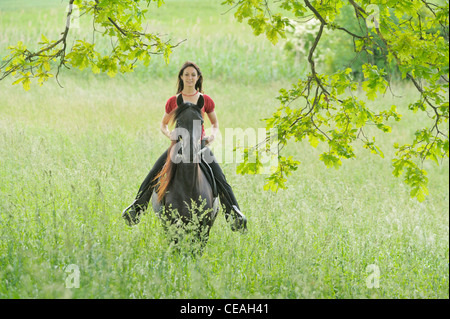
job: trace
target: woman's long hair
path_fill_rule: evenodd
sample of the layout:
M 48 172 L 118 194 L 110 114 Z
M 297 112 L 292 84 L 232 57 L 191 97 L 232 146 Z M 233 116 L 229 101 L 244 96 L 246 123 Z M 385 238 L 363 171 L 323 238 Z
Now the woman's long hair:
M 181 93 L 184 88 L 184 84 L 182 80 L 181 81 L 181 77 L 184 71 L 187 67 L 191 67 L 195 68 L 199 77 L 195 85 L 195 89 L 199 91 L 201 93 L 203 93 L 202 86 L 203 78 L 202 74 L 198 65 L 193 62 L 189 61 L 186 61 L 181 68 L 178 75 L 177 88 L 177 94 Z

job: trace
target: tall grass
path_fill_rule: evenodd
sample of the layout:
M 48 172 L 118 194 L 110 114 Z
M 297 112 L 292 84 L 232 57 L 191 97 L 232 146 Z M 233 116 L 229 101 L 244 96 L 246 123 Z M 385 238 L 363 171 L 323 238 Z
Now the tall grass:
M 119 80 L 91 80 L 87 86 L 70 79 L 72 90 L 49 86 L 25 93 L 19 88 L 10 89 L 1 99 L 1 227 L 1 297 L 52 297 L 221 298 L 271 297 L 292 298 L 443 298 L 448 297 L 448 165 L 430 168 L 430 196 L 423 204 L 411 199 L 405 186 L 392 176 L 388 158 L 380 159 L 362 152 L 358 160 L 347 162 L 338 171 L 325 169 L 317 160 L 319 151 L 302 144 L 290 150 L 303 163 L 289 181 L 289 190 L 274 194 L 261 191 L 265 176 L 240 176 L 235 174 L 235 164 L 221 164 L 249 221 L 249 233 L 244 236 L 231 232 L 222 214 L 218 217 L 204 255 L 197 259 L 169 253 L 166 239 L 158 220 L 150 210 L 137 227 L 127 228 L 120 217 L 120 212 L 133 198 L 143 178 L 167 144 L 156 129 L 162 114 L 163 98 L 171 93 L 162 81 L 152 83 L 148 94 L 131 94 L 131 92 L 144 92 L 149 83 L 129 83 Z M 245 86 L 212 82 L 209 88 L 214 90 L 218 113 L 224 127 L 233 126 L 233 109 L 228 102 L 228 91 L 238 92 L 236 99 L 248 107 L 240 109 L 238 123 L 258 126 L 254 114 L 273 104 L 273 91 L 265 85 L 252 86 L 253 93 L 247 95 Z M 80 289 L 65 289 L 67 275 L 64 271 L 69 264 L 76 264 L 81 270 Z M 381 269 L 380 289 L 368 289 L 366 266 L 374 263 Z M 395 131 L 410 134 L 407 127 L 397 127 Z M 387 136 L 381 146 L 388 149 L 390 140 Z
M 86 73 L 63 74 L 63 90 L 53 82 L 27 92 L 2 80 L 0 85 L 0 298 L 449 298 L 449 220 L 448 159 L 439 166 L 427 164 L 430 182 L 430 195 L 422 204 L 410 198 L 408 188 L 391 174 L 392 139 L 408 140 L 423 119 L 407 112 L 407 103 L 416 94 L 412 88 L 399 86 L 394 89 L 401 99 L 387 95 L 376 102 L 375 109 L 395 103 L 404 117 L 400 123 L 394 123 L 391 135 L 373 132 L 385 154 L 384 160 L 363 150 L 357 151 L 358 159 L 344 162 L 340 170 L 326 169 L 317 158 L 321 150 L 311 148 L 305 143 L 293 144 L 284 150 L 303 162 L 288 182 L 289 189 L 275 194 L 263 191 L 264 175 L 242 176 L 235 173 L 236 163 L 222 163 L 222 167 L 249 222 L 249 231 L 245 236 L 232 232 L 221 212 L 213 228 L 203 256 L 196 258 L 183 254 L 172 253 L 159 221 L 150 209 L 137 227 L 127 227 L 119 214 L 133 199 L 141 182 L 156 159 L 169 144 L 158 129 L 167 98 L 174 94 L 175 78 L 171 74 L 190 53 L 187 45 L 175 52 L 170 66 L 159 65 L 126 77 L 91 76 Z M 225 128 L 263 127 L 261 119 L 271 114 L 277 104 L 274 97 L 279 88 L 287 86 L 289 81 L 257 75 L 245 77 L 251 66 L 272 72 L 272 65 L 264 65 L 273 54 L 257 38 L 245 43 L 247 35 L 224 34 L 222 30 L 242 28 L 226 16 L 221 16 L 224 25 L 211 24 L 211 29 L 218 28 L 216 40 L 202 28 L 195 40 L 204 46 L 198 57 L 205 73 L 205 90 L 215 99 L 222 135 Z M 5 9 L 4 2 L 0 2 L 0 29 L 11 38 L 33 39 L 35 28 L 15 32 L 2 13 L 29 14 L 27 7 Z M 187 12 L 175 9 L 168 0 L 165 11 L 161 10 L 161 27 L 173 25 L 173 31 Z M 67 265 L 76 265 L 80 271 L 80 288 L 67 288 Z M 231 68 L 226 77 L 213 70 L 228 68 L 225 55 L 251 61 L 247 66 Z M 367 283 L 370 273 L 368 265 L 375 265 L 380 271 L 379 288 L 372 288 Z M 262 48 L 259 61 L 244 54 L 245 45 Z M 227 47 L 230 53 L 223 53 L 214 66 L 212 53 Z M 49 10 L 32 7 L 37 18 Z M 201 9 L 215 11 L 215 3 Z M 18 25 L 22 27 L 28 22 L 22 21 Z M 242 42 L 234 47 L 232 41 Z

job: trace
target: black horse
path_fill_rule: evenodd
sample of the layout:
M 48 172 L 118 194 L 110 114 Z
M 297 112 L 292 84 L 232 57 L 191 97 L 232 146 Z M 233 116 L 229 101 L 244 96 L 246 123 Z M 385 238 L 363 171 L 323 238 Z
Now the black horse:
M 210 230 L 215 220 L 219 207 L 217 196 L 214 191 L 214 178 L 208 175 L 208 166 L 202 159 L 203 152 L 207 150 L 201 138 L 202 132 L 203 119 L 201 110 L 204 104 L 204 99 L 201 95 L 197 103 L 184 102 L 180 93 L 177 99 L 178 107 L 174 112 L 172 121 L 176 122 L 174 141 L 169 149 L 167 159 L 162 171 L 156 177 L 159 181 L 151 199 L 154 212 L 163 221 L 163 225 L 176 244 L 183 235 L 189 234 L 199 242 L 202 249 L 208 240 Z

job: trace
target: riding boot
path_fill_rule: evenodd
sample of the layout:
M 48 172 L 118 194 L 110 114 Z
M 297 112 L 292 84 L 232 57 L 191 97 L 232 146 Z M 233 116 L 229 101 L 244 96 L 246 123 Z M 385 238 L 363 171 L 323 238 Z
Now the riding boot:
M 130 226 L 138 224 L 140 221 L 141 215 L 147 208 L 153 192 L 153 190 L 156 184 L 155 178 L 160 171 L 163 167 L 166 161 L 167 157 L 167 151 L 165 151 L 156 162 L 144 180 L 141 185 L 134 201 L 122 212 L 122 216 L 125 220 L 126 224 Z

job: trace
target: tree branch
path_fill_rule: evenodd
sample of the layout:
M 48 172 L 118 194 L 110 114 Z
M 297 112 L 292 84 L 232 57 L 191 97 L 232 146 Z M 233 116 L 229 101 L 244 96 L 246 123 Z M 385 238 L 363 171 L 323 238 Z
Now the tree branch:
M 316 48 L 319 42 L 323 32 L 324 26 L 327 23 L 324 19 L 316 9 L 311 4 L 308 0 L 304 0 L 304 1 L 306 5 L 314 14 L 320 21 L 321 23 L 319 29 L 319 30 L 313 43 L 309 51 L 308 57 L 308 61 L 310 65 L 312 74 L 316 82 L 321 88 L 325 94 L 329 95 L 328 91 L 324 88 L 320 80 L 317 75 L 317 73 L 315 69 L 315 63 L 313 59 L 313 55 Z

